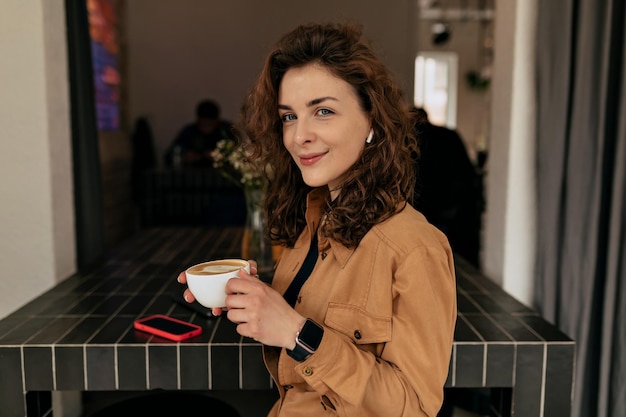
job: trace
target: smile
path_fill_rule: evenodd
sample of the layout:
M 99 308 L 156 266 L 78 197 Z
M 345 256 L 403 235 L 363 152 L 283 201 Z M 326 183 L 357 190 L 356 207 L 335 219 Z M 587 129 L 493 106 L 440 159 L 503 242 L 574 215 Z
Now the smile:
M 313 165 L 323 158 L 326 154 L 327 153 L 315 153 L 317 154 L 312 154 L 300 155 L 298 156 L 300 163 L 304 166 L 308 166 Z

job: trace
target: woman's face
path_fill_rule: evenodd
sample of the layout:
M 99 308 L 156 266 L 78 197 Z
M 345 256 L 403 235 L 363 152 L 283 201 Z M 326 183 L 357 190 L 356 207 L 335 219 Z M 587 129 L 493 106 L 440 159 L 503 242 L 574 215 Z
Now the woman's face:
M 347 171 L 356 162 L 364 147 L 370 128 L 369 118 L 361 106 L 354 88 L 348 83 L 332 74 L 325 68 L 316 63 L 289 69 L 285 74 L 279 87 L 278 98 L 278 109 L 283 125 L 283 143 L 300 169 L 305 183 L 311 187 L 328 186 L 333 199 L 338 195 L 339 189 Z

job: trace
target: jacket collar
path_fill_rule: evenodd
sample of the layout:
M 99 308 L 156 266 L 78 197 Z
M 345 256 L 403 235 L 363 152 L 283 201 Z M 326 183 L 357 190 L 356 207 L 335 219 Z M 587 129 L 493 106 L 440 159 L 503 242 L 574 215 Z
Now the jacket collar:
M 322 219 L 323 213 L 325 213 L 325 207 L 329 192 L 327 187 L 320 187 L 311 191 L 307 196 L 307 204 L 306 217 L 308 232 L 306 237 L 310 242 L 311 234 L 317 230 L 318 236 L 319 253 L 324 257 L 324 253 L 329 252 L 329 248 L 333 248 L 331 252 L 341 266 L 343 268 L 354 252 L 356 248 L 348 248 L 342 244 L 330 238 L 324 237 L 319 234 L 318 226 Z

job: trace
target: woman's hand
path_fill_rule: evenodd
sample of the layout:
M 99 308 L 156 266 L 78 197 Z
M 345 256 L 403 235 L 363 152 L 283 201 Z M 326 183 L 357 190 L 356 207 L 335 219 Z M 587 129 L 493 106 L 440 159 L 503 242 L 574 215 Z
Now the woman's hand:
M 226 285 L 226 292 L 227 318 L 238 325 L 237 332 L 242 335 L 253 339 L 267 345 L 282 347 L 294 349 L 296 334 L 305 322 L 305 318 L 298 313 L 286 302 L 282 296 L 268 285 L 260 280 L 256 274 L 257 270 L 255 261 L 253 269 L 251 262 L 251 275 L 242 270 L 239 274 L 240 278 L 231 278 Z M 214 312 L 221 314 L 221 309 L 214 309 Z
M 295 347 L 295 336 L 305 322 L 305 318 L 298 313 L 286 302 L 282 296 L 258 278 L 257 262 L 250 259 L 250 275 L 244 270 L 239 270 L 239 278 L 231 278 L 226 285 L 226 302 L 227 318 L 238 325 L 237 332 L 242 335 L 258 341 L 264 344 L 292 349 Z M 196 299 L 187 287 L 183 294 L 185 301 L 192 303 Z M 187 279 L 184 271 L 178 275 L 177 280 L 180 284 L 187 284 Z M 219 317 L 225 309 L 221 308 L 212 308 L 212 314 Z
M 195 302 L 195 298 L 192 292 L 187 287 L 183 293 L 183 297 L 186 302 L 191 303 Z M 254 260 L 248 260 L 250 267 L 250 271 L 251 275 L 258 277 L 257 272 L 258 274 L 257 262 Z M 181 284 L 187 284 L 187 279 L 185 271 L 179 273 L 177 278 L 177 282 Z M 212 308 L 212 313 L 214 316 L 218 316 L 222 314 L 224 308 L 218 307 L 220 308 Z M 246 273 L 243 270 L 239 272 Z

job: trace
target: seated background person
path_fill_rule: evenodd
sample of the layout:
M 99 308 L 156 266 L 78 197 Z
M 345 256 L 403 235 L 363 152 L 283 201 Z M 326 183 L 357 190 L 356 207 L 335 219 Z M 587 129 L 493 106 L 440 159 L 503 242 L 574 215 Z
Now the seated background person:
M 228 121 L 221 119 L 220 114 L 220 108 L 217 103 L 211 100 L 206 100 L 199 102 L 196 108 L 196 119 L 194 122 L 184 126 L 178 134 L 175 139 L 167 150 L 165 156 L 165 165 L 168 167 L 176 166 L 191 167 L 211 167 L 213 162 L 209 152 L 215 149 L 217 142 L 222 139 L 229 138 L 234 139 L 234 135 L 232 131 L 232 124 Z

